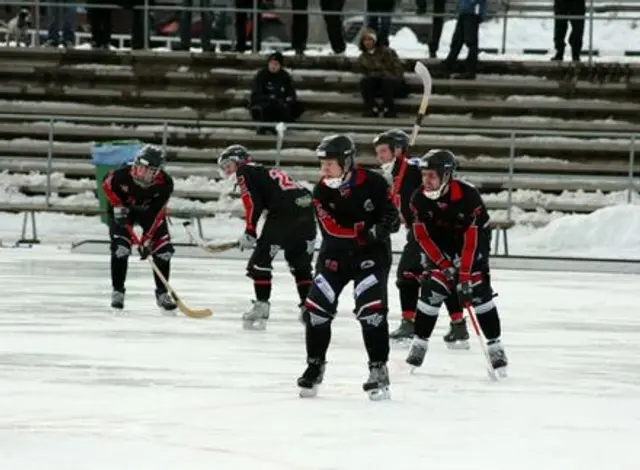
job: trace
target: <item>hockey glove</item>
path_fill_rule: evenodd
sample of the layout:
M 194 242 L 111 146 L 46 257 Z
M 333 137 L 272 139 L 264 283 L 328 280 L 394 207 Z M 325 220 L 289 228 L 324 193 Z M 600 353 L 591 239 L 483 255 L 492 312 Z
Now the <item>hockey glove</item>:
M 238 241 L 239 245 L 239 248 L 241 251 L 253 249 L 256 245 L 257 240 L 255 235 L 251 234 L 252 233 L 245 232 Z
M 120 227 L 124 227 L 127 225 L 130 213 L 129 208 L 125 207 L 113 207 L 113 215 L 115 224 Z
M 458 296 L 461 304 L 464 306 L 472 305 L 473 292 L 473 288 L 469 277 L 464 275 L 460 275 L 459 281 L 457 287 Z
M 151 253 L 152 244 L 151 240 L 143 240 L 138 247 L 138 251 L 140 256 L 140 260 L 146 260 Z
M 367 236 L 367 241 L 370 243 L 383 242 L 389 235 L 389 229 L 382 224 L 377 224 L 368 231 Z

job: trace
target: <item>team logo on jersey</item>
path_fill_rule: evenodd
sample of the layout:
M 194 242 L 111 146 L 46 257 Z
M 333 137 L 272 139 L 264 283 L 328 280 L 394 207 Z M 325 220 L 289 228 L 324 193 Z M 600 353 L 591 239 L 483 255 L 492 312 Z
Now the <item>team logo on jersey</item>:
M 366 212 L 373 212 L 375 209 L 375 207 L 373 203 L 370 199 L 367 199 L 364 203 L 363 207 Z

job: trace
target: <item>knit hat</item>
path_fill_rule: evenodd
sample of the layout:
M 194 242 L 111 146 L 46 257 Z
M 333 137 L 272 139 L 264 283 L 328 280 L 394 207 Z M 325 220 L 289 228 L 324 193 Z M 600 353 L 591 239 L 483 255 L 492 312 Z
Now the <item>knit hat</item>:
M 282 67 L 284 64 L 284 57 L 282 53 L 280 52 L 275 52 L 271 54 L 268 57 L 267 63 L 268 63 L 273 60 L 277 61 Z

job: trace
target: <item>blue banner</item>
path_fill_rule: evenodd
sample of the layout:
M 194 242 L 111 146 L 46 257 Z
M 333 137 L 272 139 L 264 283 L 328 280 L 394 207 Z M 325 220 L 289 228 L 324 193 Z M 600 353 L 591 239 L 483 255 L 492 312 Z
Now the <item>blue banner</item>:
M 144 145 L 142 142 L 132 141 L 124 141 L 120 142 L 115 142 L 93 143 L 91 151 L 92 164 L 96 165 L 103 165 L 116 167 L 130 163 Z

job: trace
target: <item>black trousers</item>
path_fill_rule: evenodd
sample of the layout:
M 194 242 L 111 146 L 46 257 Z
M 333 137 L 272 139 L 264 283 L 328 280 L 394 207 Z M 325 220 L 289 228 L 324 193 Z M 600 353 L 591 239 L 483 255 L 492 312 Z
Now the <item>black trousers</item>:
M 449 53 L 443 64 L 449 69 L 452 70 L 463 46 L 466 45 L 468 49 L 468 54 L 465 63 L 465 72 L 469 74 L 475 75 L 477 67 L 478 55 L 478 32 L 480 21 L 480 16 L 473 14 L 463 14 L 458 17 L 452 38 Z
M 301 102 L 294 101 L 282 102 L 274 100 L 265 101 L 266 102 L 252 104 L 250 107 L 250 111 L 253 121 L 272 122 L 292 122 L 299 118 L 304 110 Z
M 253 279 L 256 299 L 260 301 L 268 301 L 271 293 L 272 269 L 272 261 L 281 249 L 284 253 L 284 257 L 295 280 L 301 302 L 306 298 L 311 284 L 312 274 L 312 261 L 315 247 L 316 225 L 313 212 L 310 207 L 308 212 L 302 213 L 296 218 L 284 218 L 272 216 L 268 216 L 254 250 L 247 264 L 247 276 Z
M 261 48 L 262 32 L 263 26 L 261 18 L 261 13 L 259 10 L 257 17 L 257 25 L 253 24 L 254 18 L 253 12 L 236 12 L 235 17 L 236 49 L 239 52 L 243 52 L 247 50 L 247 42 L 252 43 L 253 41 L 253 28 L 257 28 L 257 39 L 255 47 L 255 51 L 259 52 Z M 235 0 L 235 8 L 242 9 L 252 9 L 254 5 L 254 0 Z M 260 0 L 258 0 L 256 5 L 260 6 Z
M 87 16 L 90 23 L 93 46 L 100 48 L 108 48 L 111 40 L 112 22 L 112 8 L 103 8 L 91 7 L 91 4 L 99 4 L 104 3 L 99 0 L 89 0 L 88 3 Z
M 128 268 L 128 259 L 132 252 L 132 241 L 129 233 L 125 226 L 118 225 L 113 221 L 112 211 L 109 215 L 109 226 L 111 261 L 111 274 L 113 290 L 124 292 Z M 171 241 L 166 217 L 154 234 L 152 242 L 152 255 L 154 261 L 164 276 L 168 281 L 170 273 L 170 260 L 175 250 Z M 142 226 L 143 234 L 148 232 L 155 220 L 155 214 L 140 214 L 132 219 L 132 223 Z M 166 288 L 154 272 L 154 278 L 157 292 L 165 292 Z
M 395 110 L 395 99 L 407 97 L 409 93 L 408 86 L 403 81 L 387 78 L 364 76 L 360 82 L 360 89 L 364 104 L 369 109 L 377 108 L 377 98 L 381 98 L 385 109 L 391 110 Z
M 305 311 L 303 316 L 306 326 L 305 336 L 307 355 L 307 359 L 324 362 L 331 338 L 331 323 L 336 313 L 341 292 L 348 283 L 353 281 L 354 287 L 355 308 L 354 313 L 360 324 L 369 362 L 388 362 L 389 344 L 387 315 L 388 311 L 388 297 L 387 282 L 391 264 L 391 256 L 389 247 L 380 246 L 365 252 L 332 252 L 321 249 L 316 265 L 316 271 L 312 286 L 305 303 Z
M 389 37 L 391 26 L 392 17 L 388 15 L 376 15 L 376 13 L 390 13 L 394 11 L 395 7 L 395 0 L 367 0 L 366 4 L 367 18 L 367 27 L 376 31 L 377 39 L 377 44 L 385 46 L 389 46 Z
M 292 14 L 291 33 L 291 48 L 298 53 L 303 53 L 306 49 L 308 37 L 309 24 L 308 5 L 308 0 L 292 0 L 292 10 L 297 13 Z
M 584 26 L 585 21 L 584 16 L 586 12 L 585 0 L 554 0 L 554 15 L 579 15 L 583 18 L 575 19 L 555 19 L 554 24 L 554 44 L 558 55 L 563 55 L 565 47 L 565 39 L 569 22 L 571 25 L 571 32 L 569 36 L 569 44 L 572 50 L 572 55 L 574 59 L 579 59 L 583 44 Z
M 331 14 L 325 14 L 324 17 L 328 38 L 334 53 L 338 54 L 343 53 L 346 49 L 346 45 L 343 32 L 341 15 Z M 320 0 L 320 5 L 323 12 L 334 12 L 342 11 L 345 4 L 345 0 Z

